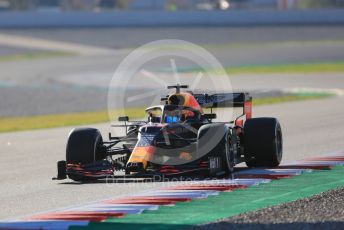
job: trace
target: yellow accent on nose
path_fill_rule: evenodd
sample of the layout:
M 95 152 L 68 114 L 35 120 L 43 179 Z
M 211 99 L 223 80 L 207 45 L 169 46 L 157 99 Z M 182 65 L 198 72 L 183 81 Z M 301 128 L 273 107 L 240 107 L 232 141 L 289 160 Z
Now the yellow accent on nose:
M 144 168 L 145 169 L 146 169 L 148 165 L 148 161 L 151 159 L 151 155 L 154 154 L 155 150 L 155 147 L 151 146 L 147 146 L 149 147 L 135 147 L 128 161 L 128 163 L 142 163 Z

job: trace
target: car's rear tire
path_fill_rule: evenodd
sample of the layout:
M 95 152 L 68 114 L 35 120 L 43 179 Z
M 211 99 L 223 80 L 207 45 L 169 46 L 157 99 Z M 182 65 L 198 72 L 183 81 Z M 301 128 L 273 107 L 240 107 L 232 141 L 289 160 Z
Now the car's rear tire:
M 248 167 L 275 167 L 279 165 L 281 161 L 283 153 L 283 143 L 281 126 L 276 118 L 254 118 L 246 121 L 244 127 L 244 142 L 245 160 Z

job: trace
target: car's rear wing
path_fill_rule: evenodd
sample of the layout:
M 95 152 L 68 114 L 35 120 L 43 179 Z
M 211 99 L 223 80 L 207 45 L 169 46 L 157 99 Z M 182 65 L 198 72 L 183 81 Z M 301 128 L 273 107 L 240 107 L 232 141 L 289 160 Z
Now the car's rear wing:
M 210 94 L 194 94 L 194 96 L 202 108 L 215 108 L 236 107 L 242 107 L 243 109 L 243 115 L 246 115 L 246 118 L 249 119 L 252 117 L 252 98 L 249 93 L 221 93 L 209 95 Z

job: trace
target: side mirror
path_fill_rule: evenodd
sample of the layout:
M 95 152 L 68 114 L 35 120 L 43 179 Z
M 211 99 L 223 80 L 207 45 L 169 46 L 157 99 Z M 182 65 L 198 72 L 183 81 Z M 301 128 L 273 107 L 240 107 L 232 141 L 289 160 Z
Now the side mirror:
M 126 122 L 129 121 L 129 117 L 127 116 L 120 116 L 119 118 L 118 116 L 118 121 L 122 122 Z
M 211 120 L 212 119 L 216 119 L 217 115 L 216 117 L 216 114 L 212 113 L 210 114 L 203 114 L 202 117 L 204 119 Z

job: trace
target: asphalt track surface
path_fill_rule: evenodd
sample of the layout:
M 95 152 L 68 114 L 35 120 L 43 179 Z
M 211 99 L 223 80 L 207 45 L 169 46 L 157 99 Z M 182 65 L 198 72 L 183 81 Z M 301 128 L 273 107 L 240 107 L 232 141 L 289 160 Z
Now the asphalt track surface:
M 5 57 L 9 55 L 15 55 L 24 54 L 32 52 L 36 52 L 38 50 L 32 49 L 18 48 L 10 47 L 2 45 L 0 45 L 0 58 L 3 57 Z
M 74 43 L 118 49 L 136 47 L 155 40 L 162 39 L 180 39 L 189 41 L 200 45 L 205 44 L 251 43 L 259 42 L 260 43 L 278 42 L 305 41 L 315 40 L 319 41 L 336 40 L 344 40 L 344 30 L 342 25 L 337 26 L 279 26 L 238 27 L 174 27 L 134 28 L 74 28 L 70 29 L 66 28 L 52 29 L 1 29 L 0 33 L 50 39 L 58 41 L 66 41 Z
M 88 202 L 117 196 L 131 194 L 144 189 L 166 186 L 166 183 L 112 184 L 85 184 L 81 185 L 72 183 L 52 181 L 51 177 L 56 175 L 55 165 L 57 160 L 64 159 L 66 139 L 71 127 L 31 131 L 0 134 L 1 158 L 0 200 L 2 207 L 0 218 L 4 219 L 27 215 L 34 213 Z M 328 152 L 344 149 L 343 137 L 344 139 L 343 126 L 344 119 L 342 115 L 344 111 L 343 105 L 343 97 L 311 101 L 307 101 L 258 107 L 254 109 L 255 116 L 270 116 L 277 117 L 282 125 L 284 137 L 284 161 L 291 161 Z M 101 129 L 105 137 L 108 128 L 108 124 L 93 126 Z
M 141 190 L 167 185 L 162 183 L 116 184 L 89 184 L 61 183 L 50 180 L 56 173 L 55 162 L 64 158 L 66 140 L 71 127 L 52 129 L 0 134 L 1 177 L 0 200 L 2 207 L 0 214 L 0 219 L 7 219 L 102 199 L 131 194 Z M 98 106 L 105 97 L 104 88 L 107 84 L 116 66 L 127 53 L 120 51 L 113 55 L 98 57 L 63 57 L 53 59 L 0 63 L 1 97 L 1 115 L 23 115 L 41 113 L 76 111 L 74 108 L 81 104 L 77 111 L 104 109 L 105 103 Z M 284 161 L 290 161 L 333 151 L 344 149 L 344 135 L 343 131 L 344 117 L 344 97 L 336 97 L 327 99 L 254 107 L 254 116 L 268 116 L 277 117 L 282 125 L 284 137 Z M 313 43 L 308 45 L 296 44 L 284 47 L 274 46 L 257 46 L 246 48 L 235 47 L 235 52 L 227 52 L 222 48 L 214 48 L 213 51 L 224 65 L 239 64 L 253 64 L 277 62 L 294 62 L 310 60 L 317 61 L 327 61 L 343 59 L 344 53 L 344 46 L 340 43 Z M 302 87 L 311 88 L 333 88 L 344 89 L 344 81 L 341 73 L 334 74 L 296 75 L 242 76 L 233 78 L 233 87 L 239 89 L 268 89 Z M 271 32 L 268 41 L 313 40 L 334 40 L 343 38 L 342 26 L 330 29 L 321 27 L 321 29 L 308 28 L 309 32 L 304 35 L 300 32 L 308 31 L 299 29 L 291 35 L 284 37 L 278 32 Z M 107 136 L 108 124 L 98 124 L 94 126 L 102 130 L 104 136 Z M 92 81 L 94 76 L 104 76 L 101 80 Z M 51 98 L 56 98 L 54 105 L 48 103 Z M 89 87 L 89 80 L 94 85 L 98 83 L 97 87 Z M 265 27 L 261 34 L 265 34 L 270 29 Z M 45 107 L 51 108 L 45 111 Z M 60 99 L 61 94 L 65 96 Z

